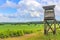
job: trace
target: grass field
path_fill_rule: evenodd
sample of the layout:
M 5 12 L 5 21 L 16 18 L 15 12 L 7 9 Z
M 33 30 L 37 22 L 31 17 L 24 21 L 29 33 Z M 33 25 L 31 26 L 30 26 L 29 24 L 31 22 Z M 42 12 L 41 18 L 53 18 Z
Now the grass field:
M 42 25 L 43 28 L 43 24 L 39 25 L 41 24 L 34 25 L 34 24 L 29 25 L 25 24 L 17 25 L 19 24 L 15 25 L 5 24 L 7 25 L 0 25 L 0 31 L 1 29 L 0 33 L 1 32 L 9 30 L 15 30 L 13 31 L 22 30 L 40 30 Z
M 43 24 L 39 25 L 41 24 L 34 25 L 36 24 L 31 24 L 29 25 L 25 24 L 17 25 L 19 24 L 16 25 L 7 24 L 3 25 L 0 25 L 0 38 L 4 38 L 11 37 L 21 36 L 25 34 L 28 34 L 33 33 L 39 31 L 41 31 L 41 25 L 43 28 Z
M 43 28 L 44 30 L 44 25 L 42 24 L 33 25 L 35 24 L 28 25 L 26 24 L 22 25 L 24 24 L 20 25 L 13 25 L 7 24 L 9 25 L 5 24 L 7 25 L 0 25 L 0 38 L 3 38 L 3 40 L 60 40 L 60 29 L 59 29 L 57 24 L 57 28 L 56 32 L 57 30 L 56 35 L 53 35 L 52 32 L 49 32 L 48 35 L 44 35 Z

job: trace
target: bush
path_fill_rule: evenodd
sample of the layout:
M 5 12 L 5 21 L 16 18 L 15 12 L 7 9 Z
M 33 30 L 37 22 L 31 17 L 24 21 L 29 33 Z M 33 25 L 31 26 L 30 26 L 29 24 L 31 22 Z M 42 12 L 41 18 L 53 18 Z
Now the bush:
M 19 30 L 21 31 L 17 31 L 18 36 L 23 36 L 24 34 L 23 30 Z
M 22 30 L 18 30 L 16 31 L 10 31 L 9 33 L 10 37 L 13 37 L 25 35 L 24 34 Z
M 12 31 L 10 31 L 9 36 L 11 37 L 15 37 L 16 36 L 16 32 Z
M 23 30 L 24 34 L 28 34 L 33 33 L 32 30 Z
M 4 34 L 2 33 L 0 33 L 0 38 L 4 38 Z
M 9 37 L 8 34 L 7 34 L 4 32 L 5 33 L 1 32 L 0 34 L 0 38 L 5 38 Z

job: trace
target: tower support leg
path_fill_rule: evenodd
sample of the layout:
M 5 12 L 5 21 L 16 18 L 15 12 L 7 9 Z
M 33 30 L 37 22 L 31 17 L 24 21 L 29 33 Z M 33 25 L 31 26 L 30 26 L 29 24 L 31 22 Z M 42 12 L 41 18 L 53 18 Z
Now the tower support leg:
M 48 31 L 51 29 L 53 33 L 53 34 L 56 34 L 56 21 L 55 20 L 53 20 L 53 23 L 50 23 L 48 22 L 49 20 L 47 21 L 47 20 L 44 21 L 44 33 L 45 35 L 48 34 Z M 52 28 L 52 25 L 53 25 L 53 28 Z M 50 25 L 50 24 L 52 24 Z M 54 25 L 53 25 L 54 24 Z

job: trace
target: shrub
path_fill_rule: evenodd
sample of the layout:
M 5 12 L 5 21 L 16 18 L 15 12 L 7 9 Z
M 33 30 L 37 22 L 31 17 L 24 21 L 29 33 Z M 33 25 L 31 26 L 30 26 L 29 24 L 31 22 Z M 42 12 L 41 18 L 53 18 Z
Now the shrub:
M 7 38 L 9 36 L 4 33 L 0 33 L 0 38 Z
M 25 35 L 24 34 L 23 30 L 19 30 L 21 31 L 17 31 L 17 34 L 21 36 Z
M 32 30 L 23 30 L 24 34 L 28 34 L 32 33 Z
M 10 31 L 9 34 L 10 37 L 14 37 L 18 35 L 17 34 L 16 31 Z
M 4 34 L 2 33 L 0 33 L 0 38 L 4 38 Z
M 9 33 L 8 33 L 10 37 L 13 37 L 25 35 L 24 34 L 22 30 L 18 30 L 16 31 L 9 31 Z

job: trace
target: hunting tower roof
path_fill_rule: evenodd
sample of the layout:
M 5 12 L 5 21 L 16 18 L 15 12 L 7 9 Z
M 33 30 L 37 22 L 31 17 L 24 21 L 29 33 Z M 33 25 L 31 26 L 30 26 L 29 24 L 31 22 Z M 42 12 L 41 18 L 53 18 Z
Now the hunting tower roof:
M 48 10 L 56 8 L 55 7 L 55 5 L 50 5 L 48 6 L 43 6 L 43 9 Z

